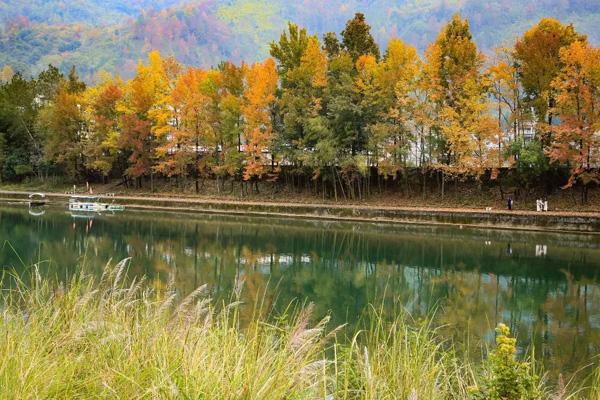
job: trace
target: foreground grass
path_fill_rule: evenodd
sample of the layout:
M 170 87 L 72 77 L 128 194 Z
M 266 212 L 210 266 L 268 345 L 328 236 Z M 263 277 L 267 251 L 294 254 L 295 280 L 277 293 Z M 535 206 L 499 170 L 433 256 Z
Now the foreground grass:
M 107 268 L 100 280 L 82 274 L 65 285 L 54 285 L 34 274 L 32 281 L 25 284 L 14 277 L 5 278 L 0 306 L 0 399 L 53 398 L 86 399 L 92 398 L 153 399 L 443 399 L 544 399 L 593 398 L 590 390 L 577 398 L 571 388 L 561 387 L 554 394 L 544 388 L 543 381 L 529 372 L 529 364 L 515 362 L 509 340 L 500 345 L 491 368 L 481 369 L 458 357 L 428 323 L 415 324 L 400 316 L 394 321 L 384 322 L 377 310 L 373 310 L 369 325 L 348 340 L 338 341 L 342 328 L 328 327 L 328 318 L 311 324 L 311 307 L 275 318 L 255 316 L 249 324 L 242 325 L 237 301 L 218 307 L 209 299 L 206 286 L 183 298 L 175 291 L 155 292 L 144 281 L 124 283 L 125 262 L 121 262 L 114 268 Z M 505 379 L 510 390 L 522 381 L 526 391 L 511 397 L 502 392 Z

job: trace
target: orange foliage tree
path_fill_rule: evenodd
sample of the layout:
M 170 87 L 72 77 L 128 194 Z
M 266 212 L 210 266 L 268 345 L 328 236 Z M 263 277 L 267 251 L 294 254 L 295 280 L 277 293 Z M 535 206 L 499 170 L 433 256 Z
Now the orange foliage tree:
M 190 168 L 195 179 L 196 192 L 199 192 L 199 175 L 208 170 L 204 156 L 216 147 L 215 134 L 215 126 L 217 118 L 216 99 L 219 82 L 219 72 L 214 70 L 206 71 L 199 69 L 190 68 L 178 76 L 173 88 L 166 98 L 166 102 L 170 105 L 169 119 L 155 129 L 156 135 L 163 139 L 160 146 L 156 149 L 159 161 L 154 170 L 169 176 L 185 176 Z
M 266 61 L 252 65 L 246 72 L 246 88 L 244 96 L 245 101 L 243 112 L 245 122 L 244 131 L 246 142 L 246 162 L 244 170 L 244 180 L 262 177 L 265 172 L 265 165 L 275 160 L 268 160 L 264 153 L 270 149 L 273 138 L 271 107 L 275 100 L 275 93 L 278 81 L 278 76 L 274 59 L 267 59 Z
M 556 92 L 556 107 L 552 110 L 560 115 L 561 124 L 553 129 L 554 133 L 552 142 L 548 153 L 551 160 L 568 165 L 571 172 L 569 180 L 565 187 L 570 187 L 578 182 L 583 185 L 582 196 L 582 202 L 587 201 L 587 188 L 590 183 L 600 183 L 600 177 L 597 170 L 592 168 L 600 162 L 600 49 L 591 47 L 587 42 L 577 41 L 560 50 L 560 58 L 564 66 L 552 83 L 552 87 Z

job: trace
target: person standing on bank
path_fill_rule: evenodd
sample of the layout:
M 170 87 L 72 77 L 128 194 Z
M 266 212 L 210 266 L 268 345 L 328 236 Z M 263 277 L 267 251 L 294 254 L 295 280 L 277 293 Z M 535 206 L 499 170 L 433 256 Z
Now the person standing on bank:
M 507 202 L 507 207 L 509 211 L 511 211 L 513 207 L 513 201 L 512 196 L 509 196 Z

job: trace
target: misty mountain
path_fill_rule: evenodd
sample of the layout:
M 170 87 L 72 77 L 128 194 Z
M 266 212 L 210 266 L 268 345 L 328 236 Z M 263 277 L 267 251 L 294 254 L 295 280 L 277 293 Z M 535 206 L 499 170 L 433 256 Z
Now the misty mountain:
M 545 0 L 525 2 L 514 0 L 500 2 L 488 0 L 303 0 L 294 1 L 276 0 L 158 0 L 136 0 L 125 2 L 113 0 L 29 0 L 10 0 L 0 2 L 0 66 L 7 64 L 26 74 L 35 74 L 51 63 L 66 71 L 74 64 L 88 81 L 101 69 L 127 76 L 132 74 L 138 61 L 144 58 L 150 50 L 158 49 L 165 55 L 175 55 L 181 62 L 192 65 L 213 66 L 224 60 L 252 62 L 267 56 L 269 41 L 276 40 L 289 20 L 306 27 L 311 33 L 340 32 L 355 12 L 364 12 L 380 45 L 383 49 L 390 37 L 399 37 L 422 51 L 435 38 L 442 27 L 454 13 L 459 12 L 470 20 L 472 32 L 482 51 L 489 52 L 495 47 L 513 45 L 515 38 L 544 17 L 554 17 L 566 23 L 573 23 L 578 31 L 588 35 L 592 43 L 600 43 L 600 2 L 584 0 Z

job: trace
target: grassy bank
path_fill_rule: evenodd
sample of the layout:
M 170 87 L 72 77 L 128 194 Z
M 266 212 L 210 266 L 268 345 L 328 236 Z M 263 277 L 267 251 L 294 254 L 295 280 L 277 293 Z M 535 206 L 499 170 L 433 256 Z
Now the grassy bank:
M 3 276 L 0 312 L 0 399 L 45 398 L 135 398 L 254 399 L 496 399 L 598 399 L 599 382 L 585 381 L 586 388 L 562 384 L 552 389 L 532 363 L 515 361 L 515 344 L 505 326 L 498 327 L 497 344 L 481 365 L 473 365 L 454 350 L 429 323 L 412 321 L 408 315 L 400 314 L 392 321 L 384 321 L 378 309 L 372 308 L 368 324 L 353 336 L 347 337 L 343 327 L 330 326 L 327 318 L 316 322 L 311 317 L 311 307 L 271 316 L 257 303 L 251 321 L 242 321 L 235 296 L 228 304 L 217 304 L 209 298 L 209 288 L 202 286 L 185 298 L 172 288 L 157 293 L 145 282 L 125 279 L 126 262 L 106 270 L 99 280 L 83 273 L 62 284 L 50 284 L 34 272 L 31 281 L 24 282 L 10 275 Z

